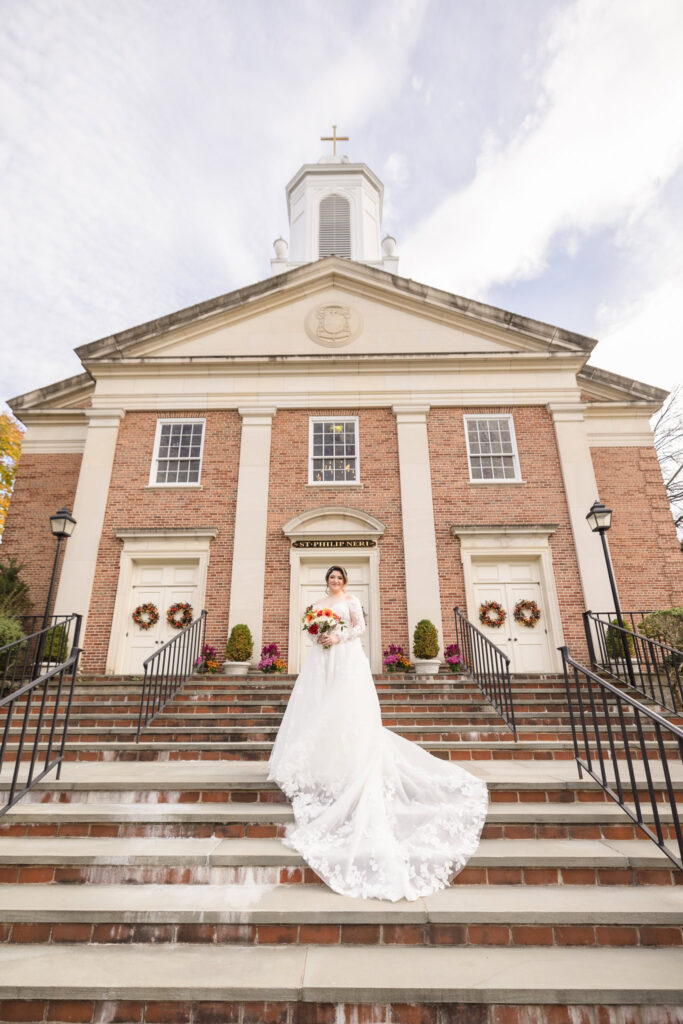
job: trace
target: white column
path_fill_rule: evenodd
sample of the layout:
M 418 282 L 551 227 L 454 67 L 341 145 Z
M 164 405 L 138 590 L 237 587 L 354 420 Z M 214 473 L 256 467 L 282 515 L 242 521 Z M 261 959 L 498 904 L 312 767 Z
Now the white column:
M 429 454 L 427 424 L 428 406 L 413 407 L 393 406 L 397 424 L 398 445 L 406 583 L 407 612 L 411 654 L 414 628 L 419 619 L 428 619 L 437 627 L 442 655 L 443 652 L 443 635 Z
M 63 614 L 77 612 L 82 615 L 81 646 L 84 639 L 108 494 L 120 421 L 125 413 L 120 409 L 91 408 L 85 410 L 88 426 L 80 472 L 74 502 L 73 515 L 77 524 L 72 536 L 66 543 L 65 553 L 55 605 L 56 613 Z
M 241 408 L 242 427 L 235 521 L 235 529 L 229 615 L 229 629 L 240 622 L 249 626 L 254 642 L 254 657 L 258 661 L 262 644 L 262 624 L 264 609 L 264 594 L 272 417 L 276 413 L 276 408 Z
M 550 404 L 549 409 L 553 418 L 563 479 L 586 609 L 596 611 L 609 611 L 614 607 L 600 539 L 593 534 L 586 520 L 586 516 L 595 499 L 599 496 L 591 455 L 584 415 L 585 403 L 568 404 Z

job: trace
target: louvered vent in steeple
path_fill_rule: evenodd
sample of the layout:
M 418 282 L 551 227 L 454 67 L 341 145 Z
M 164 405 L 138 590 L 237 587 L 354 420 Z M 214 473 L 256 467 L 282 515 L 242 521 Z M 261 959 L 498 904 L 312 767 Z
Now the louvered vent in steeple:
M 348 200 L 341 195 L 333 194 L 327 196 L 320 202 L 319 221 L 319 258 L 334 255 L 351 258 L 350 220 L 350 205 Z

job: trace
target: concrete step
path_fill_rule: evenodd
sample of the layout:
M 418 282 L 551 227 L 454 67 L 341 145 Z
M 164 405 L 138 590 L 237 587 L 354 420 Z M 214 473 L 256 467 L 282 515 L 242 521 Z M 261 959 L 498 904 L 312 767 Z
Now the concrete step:
M 271 803 L 241 803 L 229 801 L 222 803 L 93 803 L 19 803 L 0 819 L 0 836 L 126 837 L 225 838 L 251 837 L 255 838 L 282 837 L 287 824 L 294 820 L 289 804 Z M 536 838 L 619 839 L 649 839 L 615 804 L 575 802 L 571 803 L 515 804 L 491 803 L 482 838 L 532 839 Z M 666 839 L 675 839 L 672 810 L 664 805 L 659 813 Z M 644 808 L 645 819 L 651 825 L 655 818 L 651 808 Z
M 114 1021 L 172 1020 L 213 1022 L 275 1020 L 301 1024 L 338 1021 L 419 1021 L 430 1024 L 469 1020 L 481 1024 L 505 1021 L 521 1024 L 522 1016 L 507 1012 L 511 1008 L 577 1007 L 562 1020 L 600 1020 L 601 1024 L 621 1022 L 675 1022 L 683 999 L 683 953 L 680 949 L 510 948 L 442 948 L 322 946 L 146 945 L 4 945 L 0 950 L 0 1000 L 12 1009 L 13 1019 L 28 1022 L 57 1018 L 61 1003 L 79 1001 L 80 1018 Z M 649 1015 L 627 1016 L 622 1007 L 646 1007 Z M 22 1017 L 9 1001 L 23 999 Z M 276 1002 L 275 1015 L 266 1008 Z
M 0 942 L 182 942 L 262 944 L 286 942 L 316 944 L 499 946 L 679 946 L 683 945 L 683 887 L 504 886 L 488 887 L 460 885 L 414 901 L 361 900 L 342 896 L 321 885 L 262 885 L 245 883 L 238 886 L 89 885 L 85 886 L 7 885 L 0 887 Z
M 265 884 L 320 881 L 299 855 L 276 838 L 164 838 L 124 838 L 0 837 L 0 881 L 11 883 L 84 882 L 114 884 L 135 882 L 167 884 L 222 884 L 239 883 L 245 868 L 271 868 L 271 872 L 260 880 Z M 683 875 L 655 845 L 637 840 L 518 840 L 483 840 L 465 869 L 456 877 L 456 884 L 560 884 L 683 885 Z
M 112 760 L 98 763 L 70 762 L 63 765 L 61 780 L 50 776 L 36 786 L 22 801 L 22 807 L 38 802 L 128 802 L 141 801 L 146 803 L 243 802 L 285 802 L 285 797 L 273 782 L 267 780 L 268 764 L 262 761 L 161 761 L 129 762 Z M 550 760 L 514 760 L 462 762 L 462 766 L 487 782 L 491 804 L 507 804 L 584 803 L 610 805 L 613 801 L 588 777 L 579 778 L 574 761 Z M 653 763 L 651 770 L 654 789 L 663 805 L 666 799 L 666 785 L 661 767 Z M 670 764 L 670 771 L 674 788 L 679 799 L 683 799 L 683 765 Z M 642 784 L 639 794 L 646 799 L 643 766 L 636 763 L 634 770 L 636 781 Z M 0 778 L 0 792 L 9 788 L 12 762 L 5 764 L 6 774 Z M 626 762 L 619 762 L 622 779 L 629 777 Z M 22 768 L 20 778 L 25 777 L 26 768 Z

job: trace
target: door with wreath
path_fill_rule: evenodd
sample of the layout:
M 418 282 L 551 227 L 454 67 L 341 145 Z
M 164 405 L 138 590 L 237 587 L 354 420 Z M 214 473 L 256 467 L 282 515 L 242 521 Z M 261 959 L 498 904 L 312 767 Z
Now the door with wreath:
M 140 561 L 133 564 L 133 581 L 126 635 L 127 651 L 125 673 L 134 675 L 143 674 L 143 661 L 168 640 L 180 632 L 167 621 L 167 611 L 177 603 L 189 604 L 193 610 L 193 619 L 198 613 L 197 602 L 199 567 L 198 562 L 185 560 L 172 563 Z M 154 621 L 154 612 L 141 614 L 141 625 L 133 620 L 135 609 L 145 604 L 154 606 L 158 613 L 158 620 Z M 179 611 L 175 618 L 180 621 L 181 615 Z M 147 629 L 142 623 L 150 622 Z
M 510 670 L 516 674 L 537 673 L 552 670 L 553 662 L 550 644 L 548 615 L 544 605 L 540 580 L 540 567 L 537 559 L 519 559 L 507 561 L 482 560 L 473 560 L 474 592 L 476 614 L 470 616 L 472 620 L 511 660 Z M 503 624 L 497 627 L 492 624 L 500 618 L 500 613 L 492 608 L 486 616 L 489 622 L 480 621 L 479 608 L 493 601 L 502 608 L 505 614 Z M 516 620 L 515 608 L 522 603 Z

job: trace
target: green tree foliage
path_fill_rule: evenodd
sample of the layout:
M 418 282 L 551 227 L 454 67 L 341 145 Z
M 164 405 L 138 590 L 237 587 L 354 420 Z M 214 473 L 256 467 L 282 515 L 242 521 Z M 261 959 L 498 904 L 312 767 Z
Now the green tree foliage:
M 16 616 L 24 614 L 28 611 L 31 605 L 28 590 L 28 585 L 20 575 L 23 568 L 14 558 L 10 558 L 4 562 L 0 563 L 0 616 Z
M 652 639 L 665 643 L 679 651 L 683 651 L 683 606 L 675 606 L 668 609 L 654 612 L 645 617 L 638 628 L 640 632 Z
M 253 653 L 253 639 L 249 627 L 243 624 L 237 624 L 232 629 L 226 647 L 226 659 L 230 661 L 245 662 L 251 658 Z
M 629 633 L 623 633 L 619 627 L 619 622 L 617 618 L 613 618 L 606 635 L 606 645 L 607 653 L 610 658 L 625 658 L 625 650 L 628 650 L 629 655 L 633 656 L 635 652 L 633 638 Z
M 429 620 L 423 619 L 418 622 L 414 630 L 413 643 L 413 655 L 419 659 L 435 659 L 439 651 L 438 634 L 436 628 Z

